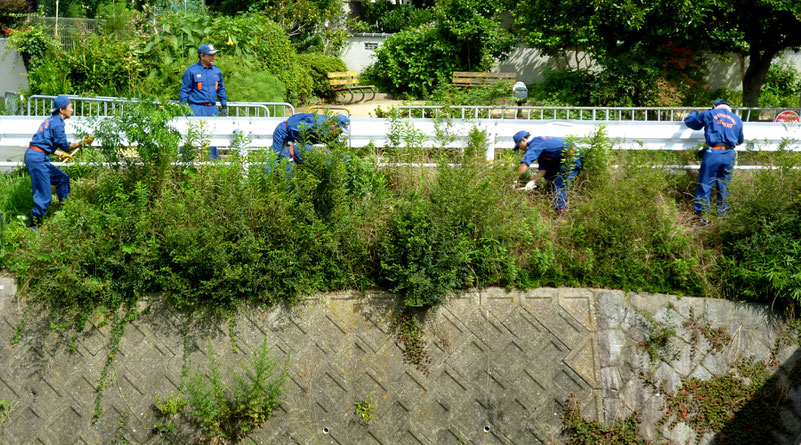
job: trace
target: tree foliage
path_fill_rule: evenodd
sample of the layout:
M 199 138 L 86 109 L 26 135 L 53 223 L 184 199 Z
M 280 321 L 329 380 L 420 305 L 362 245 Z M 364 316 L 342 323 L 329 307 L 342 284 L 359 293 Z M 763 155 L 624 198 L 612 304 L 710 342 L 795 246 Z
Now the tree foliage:
M 601 0 L 592 1 L 520 0 L 514 8 L 515 31 L 527 44 L 552 56 L 562 56 L 568 51 L 585 51 L 611 80 L 620 79 L 620 87 L 611 97 L 628 97 L 629 70 L 638 70 L 637 76 L 644 84 L 639 87 L 657 91 L 660 78 L 678 77 L 686 67 L 675 63 L 674 56 L 685 59 L 688 54 L 698 55 L 707 52 L 724 55 L 736 53 L 749 59 L 743 78 L 744 106 L 756 106 L 763 81 L 773 58 L 783 49 L 801 47 L 801 3 L 793 0 L 739 0 L 728 2 L 709 0 L 689 2 L 630 0 L 621 1 Z M 648 104 L 648 97 L 631 97 L 633 104 Z
M 489 0 L 438 0 L 434 8 L 434 22 L 415 29 L 406 29 L 388 38 L 376 53 L 376 63 L 367 70 L 367 74 L 388 91 L 397 94 L 409 94 L 418 97 L 426 96 L 439 84 L 450 78 L 452 71 L 479 71 L 489 69 L 494 58 L 502 58 L 510 52 L 514 43 L 512 36 L 500 27 L 501 5 Z

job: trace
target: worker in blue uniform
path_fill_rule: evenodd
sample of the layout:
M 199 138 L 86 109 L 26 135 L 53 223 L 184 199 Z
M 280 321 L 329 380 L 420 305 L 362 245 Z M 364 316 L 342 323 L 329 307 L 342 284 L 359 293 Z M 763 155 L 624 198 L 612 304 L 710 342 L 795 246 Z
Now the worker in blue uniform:
M 69 143 L 66 136 L 65 127 L 65 120 L 71 118 L 74 112 L 72 104 L 67 96 L 61 95 L 54 99 L 50 117 L 45 120 L 34 135 L 24 155 L 24 161 L 31 178 L 34 205 L 29 216 L 28 226 L 35 229 L 46 214 L 52 200 L 52 186 L 55 186 L 59 202 L 65 201 L 70 193 L 70 181 L 68 175 L 57 167 L 51 164 L 50 155 L 57 155 L 61 161 L 72 161 L 72 156 L 67 152 L 86 143 L 91 143 L 94 138 L 88 138 L 82 141 Z
M 528 131 L 519 131 L 513 137 L 515 145 L 514 150 L 522 151 L 523 155 L 518 168 L 518 180 L 522 179 L 523 175 L 528 171 L 532 163 L 537 162 L 538 168 L 535 179 L 527 183 L 525 189 L 533 189 L 538 178 L 544 177 L 553 190 L 553 205 L 557 211 L 564 211 L 568 205 L 567 191 L 581 169 L 581 152 L 579 148 L 559 137 L 552 137 L 544 136 L 532 137 Z
M 350 118 L 340 114 L 332 116 L 314 113 L 299 113 L 292 116 L 278 125 L 273 133 L 272 149 L 280 159 L 286 159 L 288 163 L 287 170 L 291 172 L 292 164 L 303 164 L 303 152 L 318 144 L 334 140 L 341 134 L 346 131 L 350 123 Z
M 182 83 L 179 95 L 179 102 L 188 104 L 195 116 L 219 116 L 228 117 L 227 96 L 222 72 L 214 63 L 218 50 L 214 48 L 212 44 L 205 43 L 198 46 L 198 53 L 199 61 L 187 68 L 182 77 Z M 216 147 L 209 147 L 211 160 L 220 159 Z M 222 108 L 218 109 L 217 102 L 218 97 Z
M 712 109 L 701 112 L 692 111 L 684 120 L 685 124 L 690 128 L 696 130 L 704 129 L 706 146 L 701 153 L 701 161 L 694 203 L 694 211 L 703 223 L 709 223 L 704 214 L 710 210 L 711 189 L 717 184 L 717 212 L 721 215 L 726 215 L 729 209 L 728 204 L 729 187 L 735 163 L 735 155 L 734 148 L 744 142 L 743 123 L 739 116 L 733 113 L 729 103 L 723 99 L 716 99 L 713 104 Z

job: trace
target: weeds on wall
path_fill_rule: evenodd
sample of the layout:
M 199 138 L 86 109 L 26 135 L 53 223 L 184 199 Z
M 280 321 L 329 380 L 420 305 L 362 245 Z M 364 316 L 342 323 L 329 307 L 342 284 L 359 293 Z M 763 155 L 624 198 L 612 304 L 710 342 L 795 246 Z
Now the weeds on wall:
M 563 425 L 562 435 L 566 436 L 568 445 L 644 445 L 648 443 L 638 434 L 638 425 L 640 421 L 637 413 L 633 413 L 624 419 L 617 420 L 613 425 L 607 425 L 598 421 L 585 419 L 581 413 L 578 398 L 572 393 L 568 399 L 561 417 Z
M 282 402 L 281 397 L 287 377 L 289 356 L 282 364 L 273 358 L 266 337 L 261 344 L 253 350 L 247 360 L 237 363 L 238 371 L 227 372 L 223 369 L 214 350 L 209 346 L 206 366 L 190 365 L 182 381 L 181 395 L 172 394 L 164 400 L 157 395 L 154 407 L 162 420 L 153 429 L 166 438 L 175 430 L 178 418 L 182 417 L 202 428 L 203 436 L 200 440 L 210 443 L 238 442 L 264 423 Z

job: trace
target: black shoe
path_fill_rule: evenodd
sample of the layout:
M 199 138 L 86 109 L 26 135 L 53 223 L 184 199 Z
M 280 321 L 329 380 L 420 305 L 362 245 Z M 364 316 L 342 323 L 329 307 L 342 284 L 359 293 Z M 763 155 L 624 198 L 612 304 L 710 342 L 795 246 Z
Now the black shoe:
M 698 224 L 702 226 L 706 226 L 710 224 L 710 222 L 706 214 L 705 214 L 701 212 L 696 212 L 695 214 L 695 218 Z

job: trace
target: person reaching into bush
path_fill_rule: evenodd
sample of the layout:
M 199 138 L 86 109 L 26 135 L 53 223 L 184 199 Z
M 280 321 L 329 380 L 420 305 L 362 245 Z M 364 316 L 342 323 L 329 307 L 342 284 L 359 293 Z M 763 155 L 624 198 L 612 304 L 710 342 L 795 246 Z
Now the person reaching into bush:
M 218 50 L 214 48 L 212 44 L 205 43 L 198 46 L 198 53 L 199 61 L 187 68 L 182 77 L 182 82 L 179 95 L 179 103 L 188 104 L 195 116 L 219 116 L 228 117 L 227 95 L 223 80 L 223 73 L 214 63 Z M 217 147 L 209 147 L 210 159 L 215 160 L 220 158 L 217 152 Z M 218 97 L 221 105 L 219 109 L 216 104 Z
M 67 151 L 92 142 L 94 138 L 87 138 L 70 144 L 67 140 L 64 121 L 73 115 L 73 105 L 65 95 L 60 95 L 54 99 L 50 117 L 45 120 L 34 135 L 24 156 L 24 161 L 31 178 L 34 205 L 29 216 L 28 226 L 33 229 L 37 227 L 46 213 L 52 199 L 52 186 L 55 185 L 59 202 L 66 200 L 70 193 L 70 181 L 68 175 L 57 167 L 52 165 L 49 156 L 54 154 L 62 161 L 71 161 L 72 157 Z
M 513 137 L 515 144 L 513 149 L 523 153 L 518 170 L 518 182 L 522 179 L 534 161 L 538 162 L 538 168 L 534 179 L 528 182 L 522 189 L 529 190 L 534 188 L 538 179 L 544 177 L 552 189 L 554 195 L 553 200 L 553 205 L 558 212 L 564 211 L 568 205 L 567 191 L 581 168 L 581 150 L 575 145 L 566 141 L 562 138 L 546 136 L 531 137 L 528 131 L 519 131 Z
M 692 111 L 684 120 L 685 124 L 690 128 L 696 130 L 704 129 L 706 146 L 701 153 L 701 165 L 699 170 L 698 183 L 695 194 L 694 211 L 702 224 L 708 224 L 708 220 L 704 214 L 710 211 L 710 200 L 712 188 L 717 184 L 717 213 L 725 216 L 728 212 L 728 188 L 732 175 L 735 162 L 734 148 L 744 142 L 743 129 L 743 123 L 739 116 L 733 113 L 729 103 L 723 99 L 716 99 L 713 104 L 712 109 L 701 112 Z
M 272 149 L 280 159 L 286 159 L 288 163 L 287 170 L 291 171 L 293 164 L 302 164 L 304 160 L 303 153 L 315 144 L 323 143 L 337 139 L 343 132 L 347 132 L 350 122 L 349 118 L 341 114 L 330 116 L 314 113 L 297 113 L 279 124 L 273 132 Z

